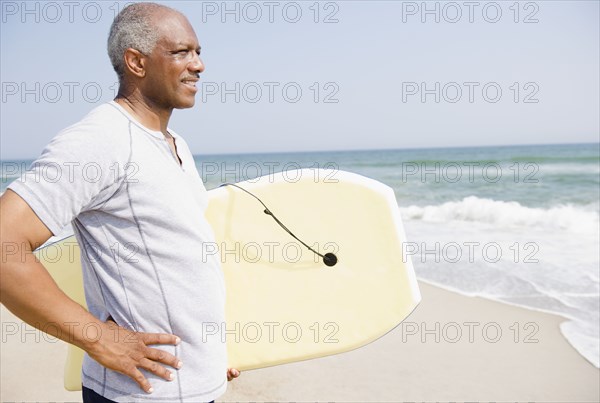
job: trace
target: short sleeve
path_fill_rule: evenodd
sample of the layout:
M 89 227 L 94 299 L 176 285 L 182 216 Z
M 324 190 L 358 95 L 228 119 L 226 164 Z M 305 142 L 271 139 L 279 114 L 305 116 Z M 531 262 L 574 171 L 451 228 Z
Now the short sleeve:
M 82 212 L 98 207 L 101 203 L 117 190 L 123 178 L 123 168 L 127 161 L 127 141 L 113 142 L 114 135 L 105 132 L 105 128 L 91 124 L 80 123 L 64 130 L 51 141 L 23 175 L 7 187 L 25 200 L 42 222 L 43 222 L 55 236 L 67 225 Z M 125 137 L 126 133 L 122 133 L 121 137 Z

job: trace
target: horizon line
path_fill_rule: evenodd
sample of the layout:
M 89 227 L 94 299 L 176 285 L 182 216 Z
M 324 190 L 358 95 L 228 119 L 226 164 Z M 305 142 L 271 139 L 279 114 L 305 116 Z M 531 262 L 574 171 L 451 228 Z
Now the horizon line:
M 283 154 L 298 154 L 317 153 L 350 152 L 373 151 L 392 151 L 415 150 L 432 150 L 455 149 L 482 148 L 497 148 L 502 147 L 506 148 L 513 147 L 542 146 L 588 145 L 595 145 L 600 146 L 600 139 L 598 142 L 552 143 L 538 143 L 516 144 L 477 145 L 447 146 L 415 147 L 393 148 L 366 148 L 344 149 L 311 150 L 289 151 L 284 150 L 276 151 L 263 151 L 241 152 L 235 152 L 193 153 L 192 157 L 203 156 L 221 156 L 244 155 L 260 155 Z M 30 157 L 8 158 L 0 157 L 0 162 L 9 161 L 32 161 L 38 157 Z

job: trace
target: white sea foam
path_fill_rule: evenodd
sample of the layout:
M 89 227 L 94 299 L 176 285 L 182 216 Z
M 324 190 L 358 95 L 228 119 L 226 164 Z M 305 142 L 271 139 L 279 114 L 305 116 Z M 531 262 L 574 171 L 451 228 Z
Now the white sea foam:
M 551 174 L 554 175 L 577 174 L 596 174 L 600 173 L 600 165 L 594 164 L 568 164 L 548 164 L 540 166 L 540 174 L 547 175 Z
M 485 223 L 494 225 L 495 229 L 526 227 L 540 229 L 566 230 L 576 233 L 598 233 L 600 223 L 598 211 L 591 211 L 584 207 L 569 205 L 561 205 L 546 209 L 527 207 L 515 201 L 498 201 L 469 195 L 460 201 L 453 201 L 431 206 L 412 206 L 400 208 L 402 217 L 406 219 L 440 223 L 454 221 L 461 221 Z

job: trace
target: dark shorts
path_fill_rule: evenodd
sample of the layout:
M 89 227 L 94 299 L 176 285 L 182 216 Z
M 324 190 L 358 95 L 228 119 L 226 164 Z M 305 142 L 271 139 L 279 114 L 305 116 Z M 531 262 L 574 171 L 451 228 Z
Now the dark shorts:
M 114 403 L 114 401 L 108 399 L 100 395 L 94 391 L 90 389 L 83 386 L 82 385 L 82 390 L 83 402 L 86 403 Z M 213 401 L 209 403 L 214 403 L 214 401 Z
M 100 395 L 91 389 L 87 388 L 84 386 L 82 386 L 82 392 L 83 402 L 86 403 L 114 403 L 114 401 L 108 399 Z

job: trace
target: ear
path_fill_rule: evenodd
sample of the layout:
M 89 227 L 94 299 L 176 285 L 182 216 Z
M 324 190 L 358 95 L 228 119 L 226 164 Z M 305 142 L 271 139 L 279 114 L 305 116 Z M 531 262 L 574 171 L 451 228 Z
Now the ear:
M 145 68 L 145 58 L 146 56 L 137 50 L 132 48 L 127 48 L 124 54 L 124 59 L 126 67 L 132 74 L 140 78 L 144 77 L 146 73 Z

